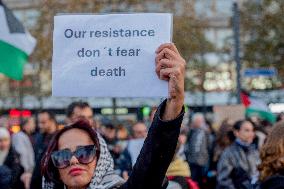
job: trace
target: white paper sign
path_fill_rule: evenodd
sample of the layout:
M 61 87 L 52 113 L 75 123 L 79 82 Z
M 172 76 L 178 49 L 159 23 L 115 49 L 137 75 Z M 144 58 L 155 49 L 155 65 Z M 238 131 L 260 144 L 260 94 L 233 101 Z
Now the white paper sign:
M 172 30 L 172 15 L 159 13 L 140 13 L 138 14 L 121 14 L 99 15 L 63 15 L 55 16 L 54 21 L 53 52 L 52 75 L 52 92 L 53 96 L 92 97 L 166 97 L 168 94 L 168 89 L 167 82 L 159 80 L 155 72 L 155 51 L 162 43 L 171 42 Z

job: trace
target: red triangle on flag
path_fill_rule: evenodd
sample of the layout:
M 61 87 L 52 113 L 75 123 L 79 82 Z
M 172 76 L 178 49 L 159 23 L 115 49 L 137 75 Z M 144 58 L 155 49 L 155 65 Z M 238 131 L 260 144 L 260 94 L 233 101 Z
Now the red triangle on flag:
M 244 106 L 247 107 L 251 104 L 250 98 L 249 95 L 243 92 L 241 92 L 241 100 Z

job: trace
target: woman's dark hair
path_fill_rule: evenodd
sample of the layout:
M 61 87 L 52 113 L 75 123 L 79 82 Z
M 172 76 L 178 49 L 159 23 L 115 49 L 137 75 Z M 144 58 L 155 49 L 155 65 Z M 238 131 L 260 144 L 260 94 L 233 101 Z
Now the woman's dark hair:
M 255 127 L 253 123 L 251 121 L 244 119 L 245 120 L 240 120 L 236 122 L 235 121 L 234 127 L 233 125 L 234 130 L 239 131 L 244 123 L 248 122 L 252 124 L 253 126 L 254 127 Z
M 217 145 L 223 149 L 224 149 L 231 144 L 232 144 L 235 139 L 232 135 L 234 136 L 233 131 L 233 126 L 230 122 L 229 124 L 229 120 L 224 120 L 221 125 L 218 132 L 217 133 L 217 137 L 216 141 Z
M 41 162 L 41 171 L 43 176 L 47 179 L 52 181 L 56 183 L 60 183 L 59 177 L 59 173 L 58 168 L 56 168 L 53 164 L 51 157 L 52 152 L 58 150 L 58 142 L 63 133 L 64 133 L 72 129 L 80 129 L 88 133 L 90 137 L 93 141 L 97 149 L 97 153 L 96 156 L 97 160 L 99 159 L 100 151 L 99 152 L 100 147 L 99 142 L 96 131 L 92 128 L 88 121 L 82 119 L 70 125 L 66 126 L 61 130 L 58 131 L 54 136 L 49 144 L 49 145 Z

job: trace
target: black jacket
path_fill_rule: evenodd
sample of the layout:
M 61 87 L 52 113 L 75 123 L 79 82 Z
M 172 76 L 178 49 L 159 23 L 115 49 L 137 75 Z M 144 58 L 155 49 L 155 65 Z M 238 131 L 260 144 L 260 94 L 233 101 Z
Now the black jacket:
M 217 177 L 217 189 L 238 189 L 237 185 L 243 182 L 247 183 L 247 181 L 252 179 L 253 177 L 257 175 L 257 166 L 260 162 L 258 151 L 252 146 L 246 149 L 236 142 L 225 149 L 220 158 L 218 162 L 217 169 L 218 174 Z
M 176 147 L 184 112 L 183 109 L 181 113 L 176 119 L 169 121 L 162 121 L 161 118 L 164 112 L 166 103 L 165 100 L 159 107 L 156 113 L 153 121 L 149 130 L 148 135 L 135 165 L 134 165 L 132 173 L 127 182 L 118 189 L 161 189 L 165 176 L 165 174 L 172 159 L 174 155 Z
M 272 176 L 268 178 L 260 184 L 260 189 L 283 189 L 284 187 L 284 175 L 276 175 Z
M 24 171 L 23 167 L 20 165 L 20 161 L 19 156 L 12 147 L 11 147 L 7 156 L 2 166 L 0 166 L 0 188 L 11 189 L 24 189 L 24 185 L 20 178 Z
M 41 160 L 44 154 L 47 149 L 49 143 L 54 135 L 55 134 L 44 134 L 38 133 L 35 137 L 35 166 L 32 177 L 31 182 L 30 189 L 38 189 L 42 187 L 42 178 L 40 166 L 41 164 Z

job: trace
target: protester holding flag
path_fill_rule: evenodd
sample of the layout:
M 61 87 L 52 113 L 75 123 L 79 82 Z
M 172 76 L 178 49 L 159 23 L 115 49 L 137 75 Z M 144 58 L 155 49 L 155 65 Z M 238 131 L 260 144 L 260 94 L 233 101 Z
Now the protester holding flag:
M 4 74 L 12 79 L 17 80 L 22 80 L 23 76 L 23 71 L 24 65 L 27 61 L 29 56 L 32 52 L 36 44 L 36 40 L 32 37 L 22 24 L 13 14 L 11 10 L 7 8 L 1 0 L 0 1 L 0 59 L 0 73 L 4 73 Z

